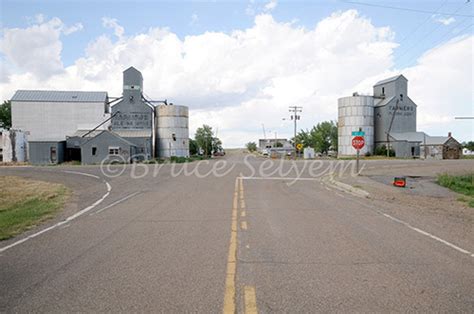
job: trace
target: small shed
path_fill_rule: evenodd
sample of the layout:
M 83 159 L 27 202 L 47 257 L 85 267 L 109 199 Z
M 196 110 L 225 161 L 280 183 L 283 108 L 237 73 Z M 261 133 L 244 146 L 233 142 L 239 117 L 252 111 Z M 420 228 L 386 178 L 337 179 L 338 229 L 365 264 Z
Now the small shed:
M 42 165 L 52 164 L 56 164 L 64 162 L 64 158 L 66 149 L 66 141 L 58 140 L 40 140 L 36 141 L 29 141 L 28 145 L 29 147 L 29 160 L 31 164 Z
M 430 159 L 460 159 L 462 155 L 462 145 L 457 141 L 450 135 L 447 137 L 439 136 L 427 137 L 426 142 L 421 144 L 421 156 Z
M 106 130 L 102 130 L 93 137 L 89 138 L 84 138 L 81 144 L 81 160 L 82 164 L 99 164 L 105 161 L 110 162 L 116 161 L 122 163 L 128 163 L 132 162 L 137 152 L 137 146 L 133 143 L 123 138 L 111 131 Z

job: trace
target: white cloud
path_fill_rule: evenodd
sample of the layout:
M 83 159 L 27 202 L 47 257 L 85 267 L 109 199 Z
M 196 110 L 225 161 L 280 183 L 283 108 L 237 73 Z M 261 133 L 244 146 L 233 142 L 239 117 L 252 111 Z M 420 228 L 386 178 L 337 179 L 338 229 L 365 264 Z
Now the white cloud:
M 30 21 L 34 24 L 24 29 L 16 28 L 3 28 L 3 36 L 0 41 L 0 50 L 10 64 L 10 67 L 14 66 L 21 70 L 31 73 L 43 80 L 60 73 L 64 70 L 61 58 L 62 43 L 60 37 L 62 34 L 67 35 L 83 29 L 82 24 L 78 23 L 68 28 L 57 16 L 47 21 L 44 15 L 38 14 Z
M 269 12 L 273 10 L 277 7 L 277 0 L 271 0 L 264 6 L 264 10 L 267 12 Z
M 254 0 L 250 0 L 248 4 L 247 5 L 245 12 L 246 14 L 250 16 L 254 16 L 256 12 L 255 3 L 255 1 Z
M 77 23 L 69 27 L 64 27 L 63 29 L 63 33 L 66 35 L 68 35 L 82 30 L 83 28 L 83 27 L 82 23 Z
M 103 17 L 102 20 L 102 25 L 107 28 L 113 29 L 114 31 L 114 33 L 119 39 L 123 37 L 124 33 L 124 28 L 120 25 L 118 23 L 117 19 L 108 17 Z
M 199 21 L 199 18 L 197 14 L 195 13 L 194 12 L 191 16 L 191 18 L 190 25 L 193 26 L 197 25 Z
M 446 26 L 450 25 L 451 24 L 457 20 L 453 17 L 445 18 L 446 17 L 441 17 L 436 19 L 436 22 L 440 23 Z
M 176 104 L 189 105 L 191 112 L 190 121 L 191 133 L 204 122 L 218 129 L 225 146 L 238 146 L 262 136 L 261 123 L 265 124 L 267 131 L 277 132 L 279 137 L 292 137 L 292 125 L 290 121 L 282 121 L 282 117 L 288 117 L 288 106 L 297 104 L 304 107 L 300 124 L 301 128 L 308 128 L 320 121 L 337 118 L 337 99 L 363 87 L 369 92 L 373 83 L 378 79 L 392 74 L 394 42 L 394 34 L 388 27 L 375 27 L 369 19 L 361 16 L 354 10 L 334 13 L 321 21 L 312 29 L 306 29 L 292 23 L 276 22 L 270 14 L 257 15 L 253 26 L 230 33 L 207 32 L 182 39 L 167 29 L 153 28 L 144 33 L 128 36 L 115 19 L 107 18 L 103 20 L 104 26 L 112 28 L 117 38 L 101 35 L 88 45 L 84 56 L 60 73 L 41 81 L 32 73 L 12 73 L 9 83 L 0 83 L 0 92 L 4 98 L 10 97 L 16 89 L 37 88 L 87 90 L 107 90 L 111 96 L 121 95 L 122 71 L 132 65 L 142 71 L 144 78 L 144 92 L 154 99 L 167 99 Z M 410 81 L 409 94 L 419 105 L 419 125 L 434 133 L 436 125 L 447 119 L 433 123 L 426 116 L 448 116 L 446 110 L 458 109 L 460 116 L 472 108 L 472 36 L 451 42 L 432 50 L 419 59 L 417 66 L 402 71 Z

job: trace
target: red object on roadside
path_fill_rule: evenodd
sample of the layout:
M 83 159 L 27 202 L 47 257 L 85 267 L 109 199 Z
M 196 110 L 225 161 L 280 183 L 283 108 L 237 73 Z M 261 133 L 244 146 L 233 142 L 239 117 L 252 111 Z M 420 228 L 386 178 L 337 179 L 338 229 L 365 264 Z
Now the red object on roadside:
M 394 180 L 393 185 L 399 187 L 406 187 L 406 178 L 404 177 L 395 177 Z
M 365 143 L 365 141 L 364 137 L 360 136 L 355 136 L 352 140 L 352 146 L 357 150 L 359 150 L 364 147 Z

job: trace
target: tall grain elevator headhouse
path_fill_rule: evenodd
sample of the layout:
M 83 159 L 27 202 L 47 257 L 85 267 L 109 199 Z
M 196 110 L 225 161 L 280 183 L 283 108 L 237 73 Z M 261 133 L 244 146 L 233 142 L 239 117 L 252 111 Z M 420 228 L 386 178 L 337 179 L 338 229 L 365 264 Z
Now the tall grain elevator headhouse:
M 408 95 L 408 81 L 402 74 L 377 82 L 373 87 L 373 96 L 355 94 L 351 96 L 338 99 L 338 157 L 355 156 L 356 150 L 351 146 L 352 132 L 361 130 L 365 132 L 365 147 L 361 150 L 361 154 L 372 155 L 378 147 L 384 147 L 394 151 L 396 157 L 413 158 L 433 158 L 437 159 L 452 158 L 460 158 L 461 145 L 449 133 L 447 137 L 432 137 L 423 132 L 417 131 L 417 106 Z

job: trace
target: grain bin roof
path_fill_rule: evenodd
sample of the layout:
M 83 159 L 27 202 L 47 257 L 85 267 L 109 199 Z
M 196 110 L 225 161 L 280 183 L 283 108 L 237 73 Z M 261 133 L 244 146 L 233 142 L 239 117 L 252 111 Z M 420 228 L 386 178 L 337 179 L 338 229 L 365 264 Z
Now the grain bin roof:
M 35 90 L 18 90 L 13 96 L 11 100 L 14 101 L 37 102 L 107 102 L 107 92 L 64 91 L 57 91 Z

